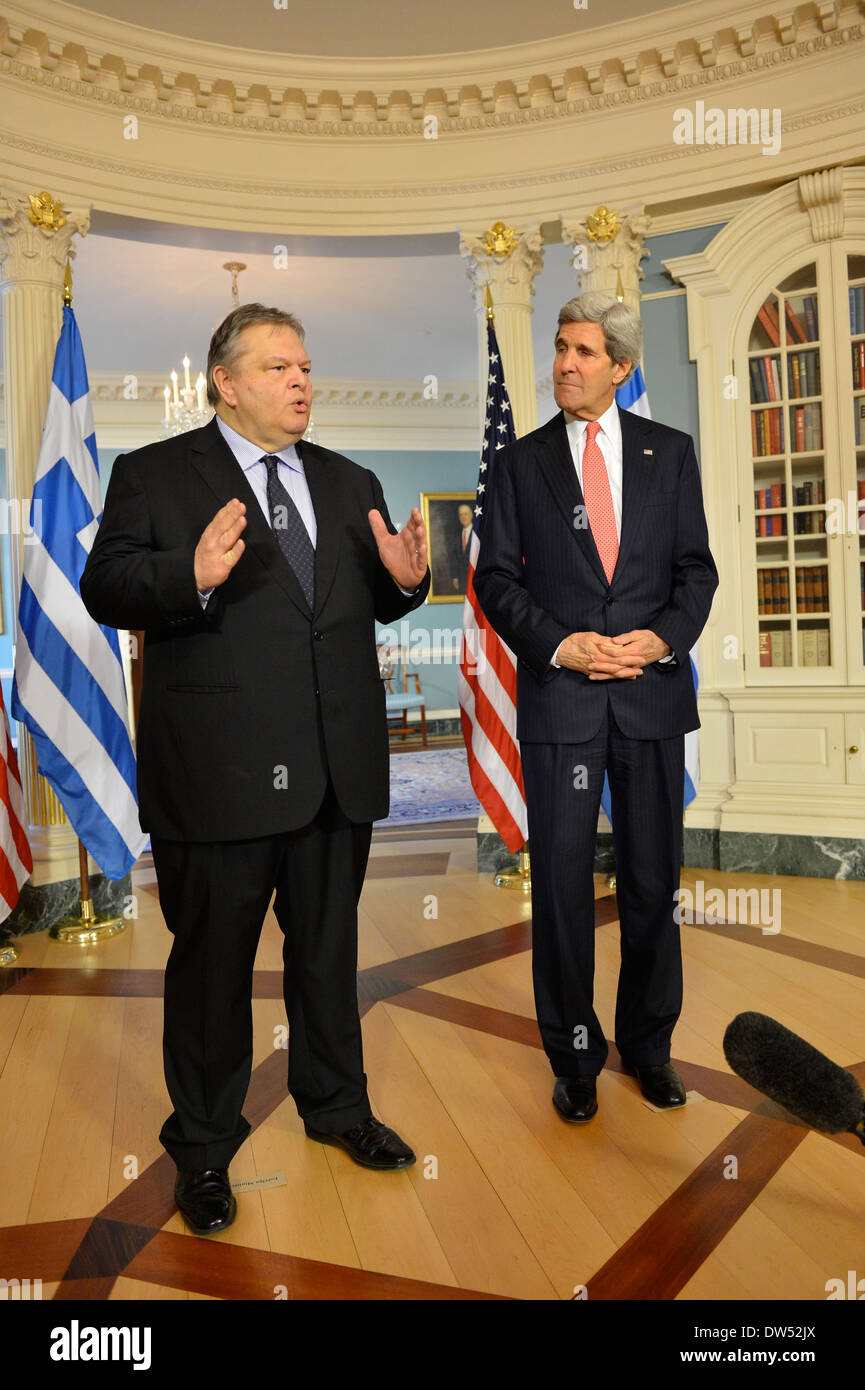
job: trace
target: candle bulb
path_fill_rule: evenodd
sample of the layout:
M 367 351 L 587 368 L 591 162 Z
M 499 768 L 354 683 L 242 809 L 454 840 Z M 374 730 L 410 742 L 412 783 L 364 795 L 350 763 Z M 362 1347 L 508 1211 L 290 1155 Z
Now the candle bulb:
M 173 389 L 173 400 L 175 405 L 179 405 L 178 380 L 178 373 L 173 369 L 171 373 L 171 378 Z
M 200 411 L 204 411 L 206 404 L 206 381 L 203 374 L 199 373 L 196 382 L 197 405 Z
M 170 423 L 170 413 L 169 409 L 170 389 L 167 385 L 164 389 L 165 414 L 163 423 L 167 425 Z
M 190 366 L 190 360 L 188 356 L 184 356 L 183 360 L 183 364 L 185 375 L 185 389 L 188 393 L 191 389 L 189 368 Z

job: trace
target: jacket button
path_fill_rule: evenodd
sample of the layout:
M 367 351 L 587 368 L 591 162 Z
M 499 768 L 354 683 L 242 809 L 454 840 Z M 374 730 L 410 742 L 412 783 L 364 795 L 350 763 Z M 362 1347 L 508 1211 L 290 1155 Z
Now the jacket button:
M 317 629 L 313 631 L 314 640 L 319 641 L 323 640 L 324 634 L 321 630 Z
M 607 606 L 611 606 L 614 604 L 615 600 L 611 597 L 607 597 L 606 602 Z

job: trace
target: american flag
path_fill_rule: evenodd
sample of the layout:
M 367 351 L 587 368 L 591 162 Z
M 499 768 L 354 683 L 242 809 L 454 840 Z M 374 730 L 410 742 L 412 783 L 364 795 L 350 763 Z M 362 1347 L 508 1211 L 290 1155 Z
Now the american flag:
M 0 922 L 5 921 L 17 903 L 21 887 L 31 874 L 33 867 L 32 855 L 23 824 L 27 821 L 19 771 L 14 748 L 11 741 L 9 725 L 2 693 L 0 691 Z
M 515 854 L 527 840 L 527 818 L 519 748 L 516 736 L 516 658 L 487 622 L 475 594 L 473 580 L 482 536 L 485 495 L 492 484 L 496 451 L 515 440 L 510 404 L 504 381 L 504 372 L 490 311 L 487 316 L 488 370 L 485 425 L 470 547 L 458 689 L 462 726 L 472 784 L 479 800 L 508 849 Z

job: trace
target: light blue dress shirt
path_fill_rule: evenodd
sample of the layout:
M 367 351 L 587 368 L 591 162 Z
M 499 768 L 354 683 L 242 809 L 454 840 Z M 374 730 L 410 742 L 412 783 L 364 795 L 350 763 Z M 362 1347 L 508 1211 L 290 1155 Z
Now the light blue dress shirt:
M 258 501 L 268 525 L 273 528 L 267 496 L 267 465 L 263 462 L 264 452 L 259 446 L 236 431 L 217 415 L 215 423 L 241 468 Z M 279 460 L 277 475 L 296 506 L 314 548 L 317 540 L 317 524 L 311 497 L 302 461 L 294 444 L 273 453 Z M 204 608 L 214 589 L 197 592 Z M 406 590 L 399 586 L 403 595 L 412 596 L 417 590 Z
M 267 496 L 267 466 L 263 461 L 264 451 L 257 445 L 236 431 L 217 416 L 217 426 L 244 473 L 260 505 L 268 525 L 272 525 Z M 273 453 L 280 460 L 277 472 L 280 481 L 286 489 L 296 506 L 314 547 L 317 539 L 317 526 L 311 497 L 303 466 L 295 445 L 291 445 L 287 448 Z

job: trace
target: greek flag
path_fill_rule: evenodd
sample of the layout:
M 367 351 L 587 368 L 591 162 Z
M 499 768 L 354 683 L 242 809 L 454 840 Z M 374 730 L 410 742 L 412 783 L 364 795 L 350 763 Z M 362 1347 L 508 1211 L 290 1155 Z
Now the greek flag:
M 80 578 L 99 523 L 102 507 L 96 445 L 82 345 L 72 309 L 66 305 L 57 349 L 25 543 L 11 712 L 32 733 L 40 770 L 52 787 L 78 837 L 109 880 L 124 877 L 146 844 L 138 819 L 135 760 L 129 731 L 127 699 L 117 631 L 96 624 L 86 611 L 78 590 Z
M 615 395 L 617 404 L 621 407 L 645 418 L 651 418 L 647 392 L 641 369 L 638 365 L 631 378 L 621 387 L 617 388 Z M 699 753 L 698 730 L 685 734 L 685 770 L 683 808 L 687 806 L 696 796 L 699 786 Z M 689 653 L 695 690 L 699 690 L 699 660 L 697 646 Z M 611 822 L 611 807 L 609 783 L 605 773 L 602 806 L 607 817 Z

